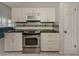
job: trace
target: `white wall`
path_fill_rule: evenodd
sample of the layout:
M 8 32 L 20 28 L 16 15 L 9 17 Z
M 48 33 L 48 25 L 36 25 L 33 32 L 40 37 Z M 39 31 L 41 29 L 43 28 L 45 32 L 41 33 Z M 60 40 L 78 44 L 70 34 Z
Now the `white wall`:
M 3 22 L 1 22 L 4 18 L 5 20 L 4 21 L 8 20 L 6 19 L 11 19 L 11 8 L 10 8 L 2 3 L 0 2 L 0 27 L 6 24 L 1 24 Z

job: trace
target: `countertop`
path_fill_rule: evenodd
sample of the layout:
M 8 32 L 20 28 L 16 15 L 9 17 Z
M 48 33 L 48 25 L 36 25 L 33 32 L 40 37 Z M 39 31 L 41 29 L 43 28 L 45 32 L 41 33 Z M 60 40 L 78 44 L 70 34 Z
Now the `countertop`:
M 4 37 L 4 33 L 10 31 L 10 30 L 14 30 L 14 28 L 12 27 L 0 27 L 0 38 L 3 38 Z
M 46 32 L 46 33 L 59 33 L 59 31 L 56 31 L 56 30 L 42 30 L 40 31 L 41 34 L 42 32 Z M 30 30 L 10 30 L 10 31 L 8 31 L 7 33 L 12 33 L 13 32 L 13 33 L 20 32 L 23 33 L 24 31 L 30 31 Z M 37 31 L 37 30 L 33 30 L 33 31 Z M 32 31 L 32 30 L 31 30 Z

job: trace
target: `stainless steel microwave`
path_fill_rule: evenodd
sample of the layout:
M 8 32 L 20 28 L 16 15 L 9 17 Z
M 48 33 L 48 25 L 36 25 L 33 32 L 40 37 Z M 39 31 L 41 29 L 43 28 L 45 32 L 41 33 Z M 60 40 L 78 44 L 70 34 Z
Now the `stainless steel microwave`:
M 30 15 L 31 16 L 26 16 L 26 21 L 40 21 L 40 16 Z

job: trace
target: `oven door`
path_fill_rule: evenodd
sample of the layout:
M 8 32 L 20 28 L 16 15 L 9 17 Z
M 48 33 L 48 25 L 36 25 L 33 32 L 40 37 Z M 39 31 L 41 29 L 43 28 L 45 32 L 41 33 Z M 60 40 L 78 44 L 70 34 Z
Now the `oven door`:
M 39 41 L 40 37 L 38 36 L 27 36 L 25 37 L 24 38 L 24 47 L 39 47 Z

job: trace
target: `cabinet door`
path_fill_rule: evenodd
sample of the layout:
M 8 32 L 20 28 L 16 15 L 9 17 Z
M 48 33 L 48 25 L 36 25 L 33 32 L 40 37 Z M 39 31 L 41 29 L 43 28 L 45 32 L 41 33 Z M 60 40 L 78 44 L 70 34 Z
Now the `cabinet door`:
M 25 22 L 26 20 L 24 17 L 24 13 L 23 15 L 24 9 L 22 8 L 12 8 L 12 20 L 16 22 Z M 27 11 L 27 10 L 26 9 L 26 11 Z
M 13 45 L 14 47 L 14 51 L 22 51 L 22 34 L 20 33 L 14 33 L 14 41 Z
M 5 47 L 5 51 L 22 51 L 22 34 L 20 33 L 5 33 L 5 40 L 4 41 L 5 45 L 4 43 Z
M 57 33 L 41 33 L 41 51 L 59 51 L 59 34 Z
M 14 40 L 12 36 L 14 35 L 10 34 L 5 34 L 4 46 L 4 50 L 7 51 L 13 51 L 13 46 Z
M 47 14 L 47 9 L 49 8 L 39 8 L 39 11 L 41 20 L 39 21 L 43 22 L 47 22 L 47 17 L 48 19 Z
M 76 30 L 75 26 L 75 22 L 76 18 L 75 20 L 74 10 L 75 12 L 74 8 L 74 4 L 72 3 L 65 3 L 64 6 L 64 54 L 76 54 L 77 52 L 76 44 L 77 45 L 76 39 L 75 36 L 76 38 L 76 33 L 75 28 Z
M 55 8 L 48 8 L 47 11 L 47 22 L 55 22 Z

